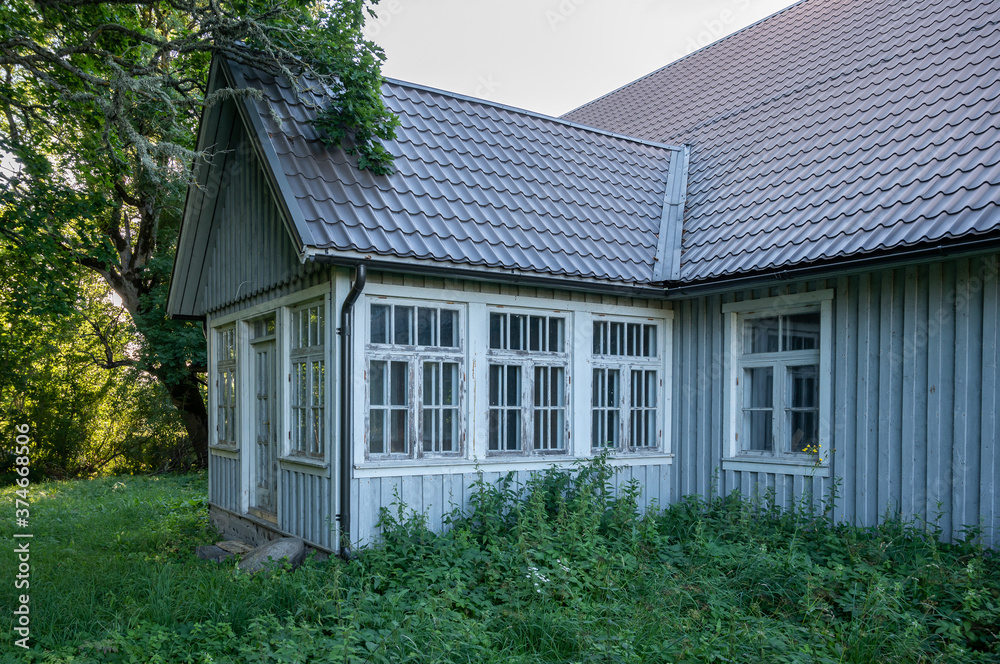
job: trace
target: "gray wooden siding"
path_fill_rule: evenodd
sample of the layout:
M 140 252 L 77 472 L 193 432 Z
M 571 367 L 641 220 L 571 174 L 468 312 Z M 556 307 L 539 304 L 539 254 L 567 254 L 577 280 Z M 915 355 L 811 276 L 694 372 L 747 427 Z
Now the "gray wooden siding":
M 333 519 L 331 482 L 329 474 L 321 475 L 283 467 L 281 471 L 278 506 L 278 526 L 284 531 L 327 549 L 334 549 L 335 525 Z
M 209 501 L 225 509 L 236 512 L 241 512 L 241 493 L 240 464 L 238 459 L 234 459 L 210 452 L 209 459 Z
M 304 265 L 299 262 L 292 240 L 283 223 L 281 213 L 272 196 L 264 173 L 249 143 L 241 123 L 236 123 L 231 141 L 232 151 L 227 153 L 221 187 L 216 200 L 213 225 L 209 240 L 200 296 L 203 313 L 217 312 L 226 305 L 266 293 L 309 272 L 322 269 L 311 263 Z
M 429 527 L 439 530 L 445 526 L 443 519 L 456 508 L 468 509 L 473 485 L 480 477 L 475 471 L 466 473 L 404 476 L 384 476 L 372 478 L 356 478 L 352 481 L 351 494 L 353 509 L 349 534 L 353 546 L 364 546 L 377 541 L 380 533 L 378 523 L 382 508 L 387 508 L 394 517 L 401 505 L 406 516 L 414 512 L 426 516 Z M 670 465 L 647 465 L 643 466 L 624 466 L 617 469 L 613 482 L 616 491 L 634 477 L 642 486 L 643 491 L 639 499 L 640 508 L 644 510 L 654 505 L 663 506 L 676 499 L 672 489 L 672 474 Z M 522 486 L 534 471 L 516 471 L 514 477 L 516 486 Z M 481 475 L 485 482 L 495 484 L 506 473 L 485 472 Z
M 968 526 L 982 525 L 986 541 L 1000 546 L 1000 498 L 997 491 L 1000 462 L 998 458 L 998 326 L 998 255 L 990 255 L 683 300 L 675 303 L 673 419 L 678 494 L 740 491 L 746 497 L 773 489 L 778 503 L 784 507 L 804 498 L 817 504 L 829 494 L 832 480 L 777 473 L 721 471 L 723 399 L 726 382 L 722 303 L 833 287 L 833 476 L 839 480 L 835 518 L 871 526 L 887 513 L 934 523 L 947 535 L 957 536 Z
M 426 288 L 430 294 L 443 291 L 454 291 L 543 298 L 559 301 L 583 302 L 613 306 L 640 306 L 650 308 L 671 309 L 671 304 L 664 300 L 558 289 L 463 279 L 456 279 L 410 274 L 382 272 L 373 272 L 368 275 L 367 283 L 411 287 Z

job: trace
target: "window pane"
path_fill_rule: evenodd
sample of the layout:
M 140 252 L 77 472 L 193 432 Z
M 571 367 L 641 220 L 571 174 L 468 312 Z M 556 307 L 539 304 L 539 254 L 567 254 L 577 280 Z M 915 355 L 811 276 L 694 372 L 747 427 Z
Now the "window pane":
M 500 349 L 504 347 L 504 332 L 506 316 L 504 314 L 490 313 L 490 348 L 496 349 Z
M 814 365 L 807 366 L 788 367 L 789 384 L 788 405 L 791 408 L 818 408 L 819 395 L 818 366 Z
M 505 449 L 511 451 L 517 451 L 521 449 L 521 414 L 520 410 L 508 410 L 506 414 Z
M 744 426 L 747 438 L 744 444 L 748 450 L 771 451 L 773 447 L 773 367 L 759 367 L 744 370 Z
M 439 397 L 440 379 L 440 365 L 436 362 L 425 362 L 423 365 L 423 391 L 422 400 L 424 405 L 440 405 Z
M 403 454 L 407 453 L 407 440 L 406 421 L 407 411 L 398 409 L 390 411 L 391 425 L 390 452 L 394 454 Z
M 745 369 L 745 408 L 771 408 L 773 404 L 773 367 L 759 367 Z
M 446 409 L 442 411 L 442 429 L 441 452 L 451 452 L 456 450 L 457 432 L 457 426 L 458 418 L 456 409 Z
M 394 338 L 393 342 L 397 345 L 411 345 L 414 343 L 413 332 L 413 306 L 394 306 L 393 316 Z
M 370 402 L 373 406 L 386 404 L 385 396 L 386 390 L 386 361 L 372 361 L 370 364 Z
M 506 406 L 521 406 L 521 368 L 518 366 L 508 366 L 506 373 Z
M 511 350 L 524 350 L 526 342 L 526 317 L 521 315 L 512 315 L 508 315 L 509 323 L 509 343 L 507 348 Z
M 776 352 L 779 350 L 778 339 L 778 318 L 774 317 L 745 320 L 744 353 Z
M 451 310 L 442 310 L 440 313 L 440 339 L 439 344 L 443 347 L 458 347 L 458 338 L 457 334 L 458 326 L 457 320 L 458 316 L 458 312 Z
M 390 391 L 390 404 L 400 406 L 404 406 L 408 404 L 408 391 L 407 387 L 408 375 L 408 362 L 391 362 Z
M 457 390 L 459 382 L 458 375 L 458 363 L 443 363 L 441 383 L 442 395 L 441 403 L 444 405 L 457 405 L 458 401 L 457 396 Z
M 501 411 L 497 409 L 491 409 L 489 412 L 488 426 L 489 430 L 488 437 L 488 445 L 490 451 L 499 451 L 499 447 L 501 439 Z
M 370 413 L 370 419 L 369 423 L 370 433 L 370 452 L 373 454 L 383 454 L 385 447 L 385 421 L 386 411 L 380 410 L 372 409 Z
M 500 406 L 502 395 L 502 389 L 503 367 L 499 365 L 490 365 L 489 370 L 489 405 L 492 407 Z
M 821 313 L 813 312 L 783 317 L 783 350 L 791 351 L 798 350 L 811 350 L 819 348 L 820 321 Z
M 607 332 L 607 328 L 608 324 L 605 322 L 594 322 L 593 327 L 593 353 L 596 355 L 605 354 L 606 348 L 605 339 Z
M 437 328 L 437 310 L 422 307 L 418 309 L 417 334 L 417 344 L 423 346 L 437 346 L 436 336 Z
M 382 344 L 390 342 L 388 332 L 389 306 L 385 305 L 371 305 L 371 312 L 370 337 L 370 342 Z
M 643 356 L 648 357 L 654 357 L 657 355 L 656 344 L 656 325 L 643 325 Z
M 545 326 L 545 319 L 537 316 L 531 316 L 529 326 L 529 350 L 535 351 L 544 350 L 542 337 L 543 333 L 542 331 Z
M 809 452 L 814 454 L 818 452 L 819 436 L 819 424 L 818 411 L 791 411 L 790 416 L 790 452 Z
M 765 411 L 748 411 L 745 413 L 746 417 L 746 426 L 749 437 L 749 443 L 748 448 L 752 450 L 763 451 L 772 451 L 772 414 L 770 410 Z
M 423 414 L 422 441 L 423 451 L 428 452 L 434 451 L 434 442 L 439 434 L 436 427 L 438 411 L 434 410 L 425 410 Z
M 818 365 L 807 365 L 788 368 L 788 375 L 786 401 L 788 436 L 787 445 L 789 451 L 817 453 L 819 441 L 819 420 L 818 416 L 819 392 Z
M 565 320 L 558 318 L 549 318 L 549 335 L 548 350 L 551 352 L 564 352 L 564 334 Z

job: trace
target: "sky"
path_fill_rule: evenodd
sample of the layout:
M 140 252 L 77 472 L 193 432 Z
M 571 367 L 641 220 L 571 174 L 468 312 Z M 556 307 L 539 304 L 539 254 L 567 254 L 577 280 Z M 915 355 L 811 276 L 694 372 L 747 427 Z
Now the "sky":
M 366 35 L 386 51 L 383 75 L 551 115 L 560 115 L 657 69 L 693 51 L 793 4 L 792 0 L 478 0 L 383 0 L 375 7 L 378 17 L 367 21 Z

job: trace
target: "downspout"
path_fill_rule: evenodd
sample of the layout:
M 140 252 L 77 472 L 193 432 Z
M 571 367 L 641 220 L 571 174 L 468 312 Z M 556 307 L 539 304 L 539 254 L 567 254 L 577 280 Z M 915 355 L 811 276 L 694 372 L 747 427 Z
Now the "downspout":
M 352 428 L 352 383 L 353 365 L 351 347 L 353 306 L 361 294 L 366 284 L 366 268 L 364 264 L 358 264 L 356 268 L 355 281 L 342 306 L 339 331 L 341 344 L 341 374 L 340 397 L 341 412 L 340 423 L 340 513 L 337 517 L 340 525 L 339 533 L 340 539 L 340 555 L 346 559 L 350 553 L 349 541 L 345 536 L 350 526 L 351 520 L 350 489 L 352 454 L 351 432 Z

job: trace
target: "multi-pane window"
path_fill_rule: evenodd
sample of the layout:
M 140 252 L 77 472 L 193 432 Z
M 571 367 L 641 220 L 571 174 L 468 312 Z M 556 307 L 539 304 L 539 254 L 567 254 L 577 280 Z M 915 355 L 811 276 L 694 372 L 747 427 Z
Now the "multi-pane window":
M 489 363 L 488 450 L 493 453 L 542 453 L 565 452 L 567 447 L 567 377 L 568 355 L 566 344 L 566 318 L 558 315 L 491 312 L 489 316 Z
M 366 351 L 368 370 L 368 452 L 372 458 L 411 457 L 434 455 L 457 455 L 461 452 L 460 406 L 463 381 L 462 368 L 463 353 L 459 325 L 459 309 L 447 306 L 425 306 L 376 300 L 369 306 L 369 335 Z
M 820 430 L 820 345 L 821 313 L 816 311 L 743 317 L 740 321 L 740 333 L 738 371 L 741 447 L 744 452 L 778 455 L 803 453 L 816 454 L 819 448 Z
M 237 386 L 236 377 L 237 363 L 236 334 L 234 326 L 217 331 L 216 392 L 217 415 L 216 419 L 217 441 L 219 445 L 236 446 L 236 420 Z
M 321 301 L 294 310 L 291 314 L 290 338 L 291 342 L 291 388 L 290 392 L 291 412 L 291 453 L 321 458 L 325 455 L 326 424 L 325 419 L 325 364 L 324 343 L 326 331 L 325 322 L 325 307 Z
M 623 451 L 653 450 L 659 448 L 660 357 L 657 346 L 658 327 L 655 323 L 599 320 L 593 323 L 592 418 L 591 446 L 595 449 L 615 449 Z

